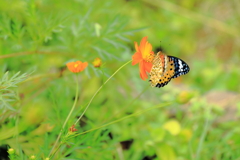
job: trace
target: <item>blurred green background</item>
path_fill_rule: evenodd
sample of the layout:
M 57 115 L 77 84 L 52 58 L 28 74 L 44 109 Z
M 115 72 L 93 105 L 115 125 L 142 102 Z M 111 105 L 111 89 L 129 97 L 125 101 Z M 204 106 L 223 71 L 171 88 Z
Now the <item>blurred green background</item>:
M 219 160 L 240 159 L 240 129 L 239 125 L 240 107 L 240 70 L 240 37 L 240 2 L 236 0 L 230 1 L 222 0 L 204 1 L 196 0 L 116 0 L 112 1 L 102 0 L 2 0 L 0 4 L 0 55 L 1 77 L 9 70 L 9 78 L 19 71 L 23 73 L 31 73 L 26 80 L 9 89 L 1 92 L 0 119 L 0 159 L 7 159 L 6 150 L 10 147 L 15 150 L 18 159 L 29 159 L 30 155 L 35 155 L 37 159 L 43 159 L 47 157 L 64 121 L 70 110 L 74 100 L 76 86 L 73 74 L 66 70 L 65 63 L 77 60 L 86 61 L 90 64 L 85 71 L 80 73 L 79 80 L 80 84 L 77 108 L 68 124 L 68 128 L 75 122 L 92 96 L 108 77 L 112 75 L 118 68 L 128 61 L 135 52 L 134 41 L 138 42 L 146 35 L 156 54 L 161 46 L 166 54 L 178 57 L 188 63 L 191 69 L 188 74 L 172 81 L 163 88 L 150 88 L 148 82 L 140 79 L 138 66 L 128 65 L 118 72 L 103 88 L 93 101 L 77 128 L 79 133 L 97 127 L 140 111 L 140 114 L 119 122 L 73 138 L 60 148 L 60 151 L 56 154 L 55 159 L 80 159 L 84 160 L 99 159 L 134 160 L 191 160 Z M 97 57 L 103 61 L 101 68 L 95 68 L 91 63 Z M 141 112 L 157 105 L 162 106 L 146 112 Z M 1 90 L 4 83 L 5 79 L 1 79 Z M 171 102 L 169 106 L 165 104 Z

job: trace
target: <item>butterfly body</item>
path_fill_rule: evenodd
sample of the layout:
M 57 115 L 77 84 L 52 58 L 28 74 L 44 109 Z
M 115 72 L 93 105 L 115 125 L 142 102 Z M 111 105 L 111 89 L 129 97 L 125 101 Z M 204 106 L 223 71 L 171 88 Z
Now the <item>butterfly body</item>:
M 182 75 L 187 74 L 190 70 L 189 66 L 182 60 L 178 58 L 171 56 L 166 55 L 161 52 L 158 52 L 156 56 L 155 56 L 153 60 L 153 64 L 152 68 L 150 72 L 150 82 L 152 87 L 157 87 L 159 88 L 164 86 L 168 84 L 172 78 L 176 78 Z

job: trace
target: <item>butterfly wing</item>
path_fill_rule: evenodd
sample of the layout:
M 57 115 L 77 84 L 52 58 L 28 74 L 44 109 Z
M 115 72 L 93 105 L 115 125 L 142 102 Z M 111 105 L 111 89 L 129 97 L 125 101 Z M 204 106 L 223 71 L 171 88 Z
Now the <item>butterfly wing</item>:
M 172 78 L 176 78 L 182 75 L 187 74 L 190 70 L 189 66 L 182 60 L 178 58 L 172 56 L 168 56 L 162 53 L 163 52 L 158 52 L 156 56 L 154 57 L 153 64 L 152 68 L 150 72 L 150 82 L 152 87 L 157 87 L 159 88 L 164 86 L 168 84 Z
M 172 60 L 174 63 L 174 72 L 175 72 L 173 77 L 171 78 L 176 78 L 182 75 L 183 75 L 187 74 L 190 70 L 189 65 L 188 67 L 187 63 L 180 59 L 176 57 L 170 56 L 168 56 L 170 60 Z
M 159 52 L 158 52 L 156 56 L 154 57 L 153 64 L 152 68 L 150 72 L 150 82 L 152 87 L 155 87 L 158 83 L 158 82 L 162 75 L 164 71 L 164 57 L 165 59 L 164 55 Z
M 175 71 L 174 73 L 174 66 L 173 64 L 174 62 L 168 58 L 167 54 L 166 57 L 167 57 L 166 60 L 167 58 L 165 70 L 163 74 L 160 78 L 158 84 L 155 86 L 159 88 L 162 87 L 163 87 L 168 84 L 174 75 Z
M 161 52 L 158 52 L 153 61 L 153 65 L 152 68 L 150 72 L 150 82 L 152 87 L 159 87 L 159 88 L 164 86 L 168 84 L 168 83 L 174 75 L 174 61 L 168 58 L 169 57 Z

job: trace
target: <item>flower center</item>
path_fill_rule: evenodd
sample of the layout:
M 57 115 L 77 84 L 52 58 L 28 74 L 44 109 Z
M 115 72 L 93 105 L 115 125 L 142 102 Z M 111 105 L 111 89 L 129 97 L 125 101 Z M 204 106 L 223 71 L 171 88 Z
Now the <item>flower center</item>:
M 74 64 L 74 68 L 77 68 L 78 66 L 78 64 Z
M 154 54 L 152 53 L 144 53 L 143 55 L 142 53 L 142 57 L 144 61 L 148 62 L 152 62 L 154 58 Z

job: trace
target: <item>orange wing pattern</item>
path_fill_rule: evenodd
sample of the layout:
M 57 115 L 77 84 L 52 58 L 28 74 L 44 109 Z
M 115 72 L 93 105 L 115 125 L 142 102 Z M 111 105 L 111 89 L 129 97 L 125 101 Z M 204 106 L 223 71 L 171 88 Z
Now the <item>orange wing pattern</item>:
M 150 82 L 152 87 L 160 87 L 158 88 L 165 86 L 171 79 L 174 75 L 174 61 L 168 58 L 169 57 L 161 52 L 158 52 L 153 61 L 153 65 L 151 70 L 150 73 Z
M 154 57 L 153 64 L 152 68 L 150 72 L 150 82 L 152 87 L 159 87 L 159 88 L 164 86 L 167 85 L 172 78 L 176 78 L 182 75 L 187 74 L 190 70 L 190 69 L 186 62 L 176 57 L 166 55 L 161 52 L 158 52 L 156 56 Z
M 160 52 L 159 51 L 155 57 L 154 56 L 153 64 L 152 68 L 150 72 L 150 80 L 149 80 L 151 84 L 152 87 L 155 87 L 157 84 L 160 78 L 164 72 L 164 65 L 165 55 Z

